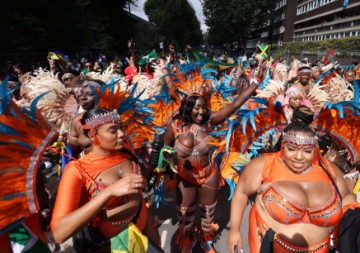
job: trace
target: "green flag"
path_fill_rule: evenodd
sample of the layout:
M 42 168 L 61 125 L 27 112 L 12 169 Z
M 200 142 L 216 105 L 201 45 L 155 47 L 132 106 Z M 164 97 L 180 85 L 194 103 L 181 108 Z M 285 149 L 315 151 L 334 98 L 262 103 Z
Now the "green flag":
M 157 54 L 156 53 L 155 49 L 153 49 L 149 54 L 141 58 L 138 63 L 140 65 L 142 65 L 149 62 L 150 61 L 158 58 Z
M 198 51 L 194 50 L 192 50 L 192 53 L 196 61 L 203 61 L 208 64 L 216 66 L 219 66 L 219 69 L 222 70 L 232 67 L 234 67 L 238 65 L 237 63 L 225 63 L 216 61 L 203 55 Z

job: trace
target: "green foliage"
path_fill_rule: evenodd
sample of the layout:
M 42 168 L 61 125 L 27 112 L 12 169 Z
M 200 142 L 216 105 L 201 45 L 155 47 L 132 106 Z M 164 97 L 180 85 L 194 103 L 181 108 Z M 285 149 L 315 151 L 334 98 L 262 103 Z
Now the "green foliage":
M 265 21 L 267 11 L 273 9 L 275 6 L 275 0 L 256 0 L 252 1 L 244 0 L 230 0 L 226 1 L 220 0 L 201 0 L 205 17 L 205 22 L 209 28 L 208 39 L 211 44 L 215 44 L 230 43 L 236 41 L 245 44 L 246 40 L 250 33 L 252 28 L 257 28 L 262 26 Z
M 144 7 L 145 12 L 148 16 L 150 21 L 156 24 L 157 29 L 161 35 L 165 36 L 167 42 L 169 43 L 173 42 L 177 48 L 184 48 L 188 44 L 195 46 L 198 46 L 202 41 L 202 35 L 199 22 L 196 17 L 195 12 L 187 0 L 146 0 Z
M 282 43 L 284 44 L 280 47 L 274 47 L 275 51 L 280 49 L 286 51 L 294 52 L 307 51 L 314 51 L 312 52 L 321 51 L 326 51 L 330 49 L 334 49 L 338 51 L 359 51 L 360 49 L 360 36 L 356 36 L 358 37 L 351 37 L 335 39 L 332 39 L 320 41 L 298 42 L 290 42 Z

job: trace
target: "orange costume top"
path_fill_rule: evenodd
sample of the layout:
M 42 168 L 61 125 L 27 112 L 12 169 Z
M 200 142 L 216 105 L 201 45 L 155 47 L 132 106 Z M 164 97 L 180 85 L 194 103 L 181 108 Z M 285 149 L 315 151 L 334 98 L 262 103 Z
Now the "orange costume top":
M 59 220 L 67 214 L 77 209 L 80 205 L 89 201 L 109 185 L 108 183 L 96 179 L 97 176 L 103 171 L 115 165 L 130 159 L 129 155 L 122 152 L 117 152 L 113 154 L 105 156 L 100 156 L 94 155 L 92 152 L 82 157 L 79 160 L 70 162 L 66 167 L 58 188 L 58 193 L 51 221 L 51 230 L 53 231 Z M 110 238 L 116 235 L 124 229 L 131 222 L 135 223 L 140 230 L 144 230 L 147 219 L 147 208 L 142 198 L 142 204 L 137 211 L 121 220 L 103 220 L 98 216 L 93 219 L 92 226 L 96 227 L 101 231 L 105 238 Z M 131 199 L 131 195 L 125 195 L 127 196 L 118 197 L 110 199 L 103 209 L 108 210 L 122 205 Z M 137 166 L 135 164 L 133 173 L 139 173 Z
M 192 170 L 185 169 L 179 161 L 177 165 L 178 173 L 180 177 L 191 183 L 195 185 L 201 185 L 213 174 L 214 170 L 210 165 L 210 164 L 203 168 L 201 164 L 200 157 L 203 155 L 208 155 L 210 150 L 212 146 L 208 144 L 208 142 L 210 137 L 208 136 L 198 143 L 192 148 L 189 148 L 181 143 L 177 138 L 181 135 L 187 135 L 192 133 L 194 137 L 194 144 L 198 133 L 200 131 L 207 133 L 209 132 L 209 126 L 207 125 L 199 126 L 195 124 L 190 125 L 185 123 L 181 120 L 177 119 L 174 122 L 174 130 L 175 142 L 174 147 L 177 153 L 178 157 L 184 158 L 189 157 L 192 166 Z
M 270 153 L 265 154 L 265 165 L 263 170 L 262 183 L 270 183 L 263 192 L 260 197 L 269 215 L 278 222 L 284 224 L 306 223 L 324 227 L 328 227 L 333 226 L 339 223 L 343 215 L 342 204 L 341 200 L 330 179 L 317 160 L 313 164 L 311 169 L 307 172 L 303 174 L 297 174 L 288 169 L 282 160 L 280 152 Z M 294 199 L 290 197 L 283 191 L 277 187 L 274 183 L 279 181 L 296 182 L 324 182 L 329 184 L 332 192 L 331 196 L 325 203 L 320 206 L 311 208 L 304 206 Z M 255 204 L 252 208 L 250 216 L 250 223 L 249 235 L 250 247 L 252 248 L 251 252 L 258 252 L 253 248 L 257 248 L 261 243 L 256 238 L 261 241 L 266 232 L 269 228 L 262 219 L 258 213 Z M 304 248 L 289 244 L 281 238 L 275 234 L 274 252 L 298 252 L 295 250 L 305 250 L 302 252 L 312 252 L 313 249 L 317 252 L 328 252 L 329 248 L 329 237 L 321 243 Z M 326 166 L 333 178 L 336 178 L 328 161 L 325 160 Z M 286 251 L 285 249 L 294 249 Z

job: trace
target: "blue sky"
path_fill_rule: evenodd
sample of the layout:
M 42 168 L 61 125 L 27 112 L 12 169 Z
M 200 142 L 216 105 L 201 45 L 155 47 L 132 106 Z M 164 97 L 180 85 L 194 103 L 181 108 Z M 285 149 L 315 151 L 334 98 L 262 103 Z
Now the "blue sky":
M 204 16 L 202 11 L 202 7 L 199 0 L 188 0 L 188 1 L 193 7 L 196 13 L 196 15 L 201 25 L 201 28 L 204 33 L 207 29 L 207 27 L 204 22 Z M 131 5 L 131 13 L 132 13 L 146 20 L 148 20 L 148 18 L 144 12 L 143 10 L 143 6 L 146 0 L 137 0 L 136 5 L 138 6 Z

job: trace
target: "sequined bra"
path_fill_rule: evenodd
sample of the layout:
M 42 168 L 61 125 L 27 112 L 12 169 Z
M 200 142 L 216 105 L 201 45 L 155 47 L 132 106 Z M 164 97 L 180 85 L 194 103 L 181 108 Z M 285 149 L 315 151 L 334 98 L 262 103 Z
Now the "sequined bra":
M 313 165 L 313 169 L 305 174 L 295 174 L 285 167 L 280 158 L 280 153 L 275 153 L 265 154 L 265 164 L 263 172 L 263 182 L 268 182 L 269 184 L 263 192 L 261 198 L 266 209 L 270 216 L 277 221 L 284 224 L 309 223 L 320 226 L 326 227 L 335 225 L 339 223 L 342 217 L 342 203 L 340 197 L 328 176 L 316 161 Z M 302 205 L 297 201 L 289 196 L 277 186 L 276 182 L 280 181 L 307 182 L 321 182 L 328 183 L 331 189 L 331 196 L 325 203 L 318 207 L 310 208 Z M 330 169 L 330 163 L 326 162 L 328 166 Z
M 325 227 L 335 225 L 339 223 L 342 217 L 342 203 L 333 185 L 330 185 L 332 193 L 331 197 L 321 206 L 312 208 L 308 208 L 302 205 L 295 200 L 288 196 L 278 188 L 275 184 L 271 183 L 265 190 L 262 195 L 262 200 L 269 215 L 277 221 L 284 224 L 307 223 Z
M 194 124 L 192 125 L 188 125 L 184 124 L 182 120 L 175 120 L 174 124 L 174 128 L 175 142 L 174 147 L 180 157 L 188 157 L 192 155 L 199 155 L 208 154 L 212 146 L 208 144 L 209 139 L 210 137 L 208 136 L 203 139 L 192 148 L 189 148 L 181 143 L 177 138 L 181 135 L 185 135 L 185 136 L 191 133 L 193 134 L 194 138 L 194 143 L 196 138 L 199 131 L 208 132 L 208 126 L 204 126 L 200 127 L 199 126 Z

